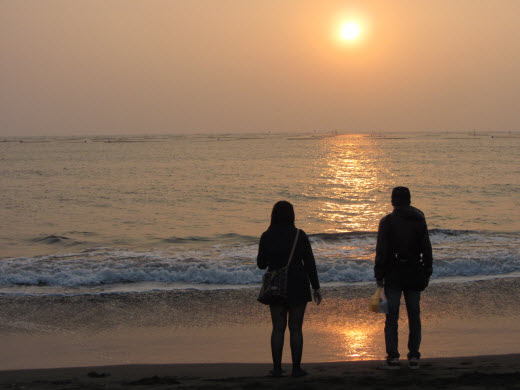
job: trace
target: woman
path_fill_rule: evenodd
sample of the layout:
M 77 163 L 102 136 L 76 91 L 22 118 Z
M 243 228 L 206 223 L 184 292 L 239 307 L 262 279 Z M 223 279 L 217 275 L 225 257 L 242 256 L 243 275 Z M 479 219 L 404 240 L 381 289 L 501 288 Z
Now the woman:
M 285 330 L 289 321 L 291 354 L 293 364 L 292 376 L 297 377 L 307 375 L 306 371 L 300 367 L 303 345 L 302 327 L 305 309 L 308 302 L 312 301 L 310 288 L 312 284 L 315 302 L 319 305 L 322 299 L 315 261 L 310 243 L 306 234 L 301 229 L 293 256 L 288 271 L 288 296 L 286 300 L 270 304 L 270 309 L 273 327 L 271 338 L 271 344 L 273 363 L 272 375 L 277 377 L 282 375 L 281 364 Z M 297 232 L 295 225 L 295 216 L 292 204 L 286 201 L 279 201 L 273 207 L 270 226 L 261 236 L 257 261 L 258 268 L 273 270 L 281 268 L 287 265 L 291 251 Z

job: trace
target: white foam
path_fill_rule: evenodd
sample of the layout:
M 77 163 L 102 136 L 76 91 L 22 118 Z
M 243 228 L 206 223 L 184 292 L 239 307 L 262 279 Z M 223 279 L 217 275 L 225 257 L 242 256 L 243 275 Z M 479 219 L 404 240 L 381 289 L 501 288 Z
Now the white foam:
M 0 286 L 3 292 L 11 286 L 38 286 L 70 288 L 94 286 L 111 286 L 121 284 L 158 283 L 215 288 L 219 286 L 245 286 L 259 284 L 264 271 L 257 269 L 256 264 L 257 245 L 238 244 L 231 246 L 217 245 L 199 250 L 173 248 L 169 250 L 151 251 L 114 250 L 103 248 L 77 253 L 69 253 L 50 256 L 10 258 L 0 260 Z M 434 278 L 502 275 L 520 271 L 520 240 L 514 236 L 468 232 L 448 233 L 440 231 L 431 235 L 434 248 Z M 373 261 L 375 246 L 375 235 L 349 236 L 331 240 L 314 240 L 313 244 L 320 281 L 324 283 L 349 283 L 373 281 Z

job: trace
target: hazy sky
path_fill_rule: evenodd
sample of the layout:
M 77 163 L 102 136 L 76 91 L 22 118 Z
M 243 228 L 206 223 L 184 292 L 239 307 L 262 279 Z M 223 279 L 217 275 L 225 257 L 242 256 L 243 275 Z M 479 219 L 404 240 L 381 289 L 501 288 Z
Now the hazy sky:
M 0 136 L 58 134 L 164 133 L 333 130 L 345 131 L 422 130 L 520 130 L 520 1 L 514 0 L 307 1 L 301 0 L 0 0 Z M 348 21 L 357 23 L 361 32 L 352 42 L 340 40 L 341 25 Z

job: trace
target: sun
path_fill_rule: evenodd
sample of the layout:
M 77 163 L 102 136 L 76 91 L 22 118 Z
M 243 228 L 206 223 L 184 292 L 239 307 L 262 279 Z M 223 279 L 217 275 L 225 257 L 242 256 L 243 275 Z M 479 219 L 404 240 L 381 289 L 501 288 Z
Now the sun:
M 357 38 L 359 34 L 360 30 L 358 24 L 357 24 L 353 22 L 347 22 L 342 25 L 341 32 L 341 37 L 345 40 L 351 41 Z

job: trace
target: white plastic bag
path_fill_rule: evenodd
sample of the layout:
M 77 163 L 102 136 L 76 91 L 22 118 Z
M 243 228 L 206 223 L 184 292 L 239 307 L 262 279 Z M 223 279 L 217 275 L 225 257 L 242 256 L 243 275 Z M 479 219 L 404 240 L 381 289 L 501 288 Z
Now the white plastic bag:
M 370 299 L 369 303 L 369 307 L 370 311 L 377 313 L 381 313 L 388 314 L 388 302 L 383 288 L 379 287 L 378 287 L 376 291 L 372 296 Z

